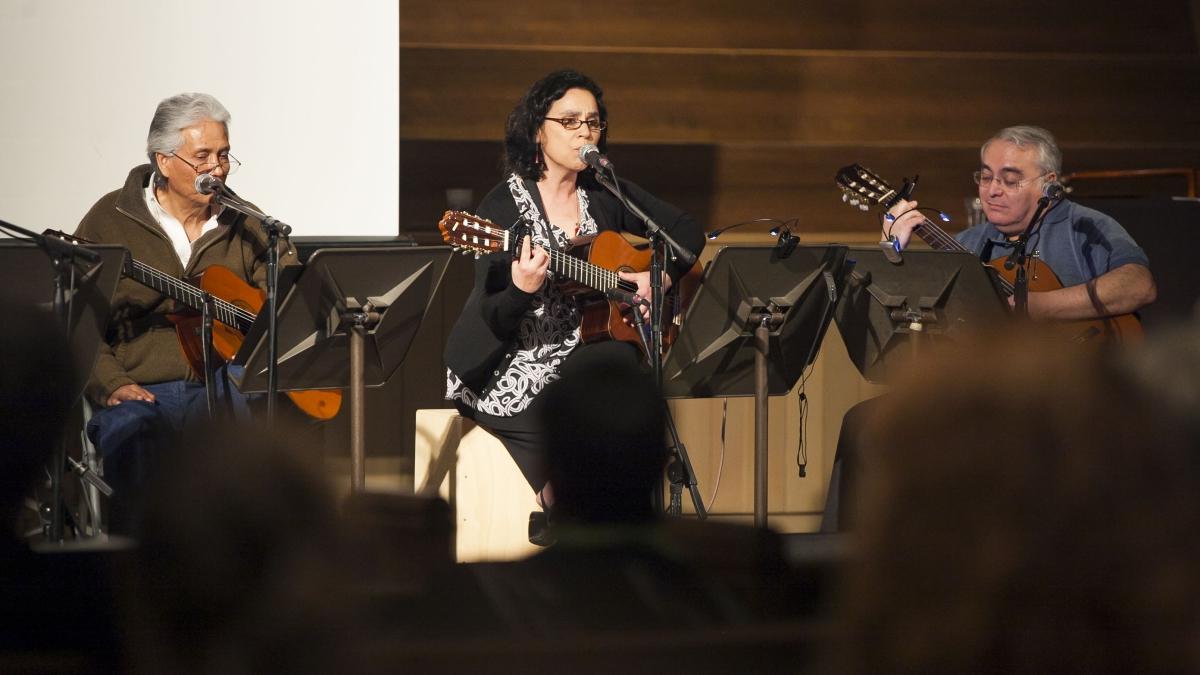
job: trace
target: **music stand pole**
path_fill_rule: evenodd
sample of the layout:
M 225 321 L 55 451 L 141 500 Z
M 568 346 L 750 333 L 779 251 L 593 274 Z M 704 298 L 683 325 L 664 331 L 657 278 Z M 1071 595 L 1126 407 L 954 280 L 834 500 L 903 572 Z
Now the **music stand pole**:
M 755 400 L 754 485 L 754 525 L 761 528 L 766 527 L 768 510 L 767 487 L 768 464 L 767 449 L 767 437 L 769 409 L 767 391 L 767 365 L 769 348 L 770 316 L 764 313 L 754 331 L 754 358 Z
M 350 361 L 351 454 L 351 488 L 354 493 L 360 492 L 365 489 L 365 397 L 364 356 L 367 327 L 367 319 L 365 313 L 356 313 L 352 318 L 352 324 L 349 329 Z

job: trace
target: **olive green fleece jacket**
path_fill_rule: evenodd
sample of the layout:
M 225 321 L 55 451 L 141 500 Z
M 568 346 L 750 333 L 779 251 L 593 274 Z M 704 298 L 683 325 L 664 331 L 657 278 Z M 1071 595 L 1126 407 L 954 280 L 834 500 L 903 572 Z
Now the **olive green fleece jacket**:
M 226 208 L 218 218 L 219 227 L 204 234 L 194 242 L 191 258 L 184 267 L 165 232 L 150 214 L 143 195 L 153 170 L 148 163 L 131 169 L 124 187 L 102 197 L 83 218 L 75 232 L 76 236 L 97 243 L 125 245 L 133 258 L 172 276 L 188 278 L 213 265 L 224 265 L 258 288 L 265 288 L 267 265 L 267 238 L 257 220 Z M 87 394 L 92 401 L 103 406 L 113 391 L 126 384 L 148 384 L 185 379 L 196 379 L 183 355 L 174 327 L 165 316 L 182 308 L 172 300 L 130 278 L 122 277 L 112 302 L 108 328 L 87 387 Z M 281 255 L 281 266 L 294 263 L 294 255 Z

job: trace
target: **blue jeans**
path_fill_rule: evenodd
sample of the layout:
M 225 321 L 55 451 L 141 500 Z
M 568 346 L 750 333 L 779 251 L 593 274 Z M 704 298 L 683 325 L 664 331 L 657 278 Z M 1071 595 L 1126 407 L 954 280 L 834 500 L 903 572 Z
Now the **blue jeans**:
M 179 380 L 141 386 L 155 396 L 155 402 L 127 401 L 96 411 L 88 423 L 87 432 L 102 459 L 105 480 L 113 486 L 114 494 L 110 501 L 109 529 L 114 532 L 129 533 L 135 521 L 140 487 L 152 472 L 161 454 L 170 451 L 176 438 L 191 425 L 203 425 L 209 418 L 206 389 L 203 383 Z M 232 386 L 223 367 L 216 372 L 217 404 L 213 414 L 215 418 L 242 420 L 249 419 L 248 397 Z

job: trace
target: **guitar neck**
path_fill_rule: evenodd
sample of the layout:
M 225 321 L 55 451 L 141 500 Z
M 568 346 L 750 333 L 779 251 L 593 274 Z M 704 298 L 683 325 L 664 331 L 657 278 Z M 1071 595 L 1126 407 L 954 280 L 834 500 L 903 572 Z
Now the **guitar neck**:
M 206 292 L 194 285 L 169 275 L 135 259 L 131 259 L 125 271 L 130 278 L 169 297 L 194 310 L 202 312 Z M 243 333 L 247 332 L 254 321 L 255 315 L 226 301 L 213 297 L 214 319 Z
M 636 290 L 630 287 L 630 282 L 622 281 L 616 271 L 609 270 L 559 250 L 550 250 L 550 269 L 557 274 L 596 290 L 601 291 L 619 287 L 629 290 Z
M 946 251 L 969 252 L 960 242 L 926 217 L 923 222 L 914 227 L 913 232 L 932 247 L 938 250 Z M 997 276 L 996 278 L 1003 291 L 1010 295 L 1014 292 L 1012 284 L 1002 277 Z
M 950 235 L 929 219 L 925 218 L 922 222 L 917 225 L 913 230 L 918 236 L 932 247 L 938 250 L 947 251 L 968 251 L 954 237 Z

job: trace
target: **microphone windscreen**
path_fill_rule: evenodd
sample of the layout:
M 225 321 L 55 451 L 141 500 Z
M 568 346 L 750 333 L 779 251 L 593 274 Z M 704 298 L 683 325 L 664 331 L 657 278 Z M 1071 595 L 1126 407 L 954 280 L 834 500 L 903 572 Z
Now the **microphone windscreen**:
M 223 186 L 222 180 L 210 174 L 200 174 L 196 177 L 194 186 L 197 193 L 202 194 L 210 194 L 219 191 Z

